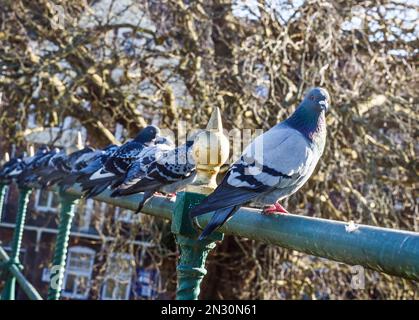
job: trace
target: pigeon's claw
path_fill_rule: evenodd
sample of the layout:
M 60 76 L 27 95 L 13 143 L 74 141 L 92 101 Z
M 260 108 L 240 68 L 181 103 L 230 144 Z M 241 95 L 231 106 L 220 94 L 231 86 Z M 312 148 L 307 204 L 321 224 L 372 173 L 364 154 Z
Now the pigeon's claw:
M 286 214 L 289 212 L 278 203 L 274 203 L 276 204 L 273 204 L 264 208 L 262 212 L 264 214 Z

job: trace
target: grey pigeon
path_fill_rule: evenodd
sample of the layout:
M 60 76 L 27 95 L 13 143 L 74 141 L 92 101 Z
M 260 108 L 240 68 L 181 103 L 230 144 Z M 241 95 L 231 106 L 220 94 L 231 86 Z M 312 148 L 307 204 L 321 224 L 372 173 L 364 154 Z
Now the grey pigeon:
M 25 163 L 24 163 L 22 155 L 11 159 L 3 165 L 3 166 L 0 171 L 0 182 L 6 184 L 10 184 L 14 178 L 21 174 L 24 168 Z
M 24 171 L 19 179 L 25 185 L 40 188 L 44 185 L 38 182 L 41 180 L 41 175 L 48 167 L 50 159 L 60 152 L 59 148 L 54 148 L 51 150 L 46 150 L 46 152 L 41 149 L 42 156 L 37 158 L 29 164 L 26 167 Z
M 111 195 L 113 197 L 119 196 L 124 194 L 123 191 L 127 191 L 129 195 L 130 194 L 137 193 L 134 186 L 142 179 L 147 175 L 148 169 L 154 162 L 164 156 L 171 151 L 175 149 L 175 144 L 169 139 L 165 137 L 157 137 L 156 140 L 155 145 L 144 148 L 141 152 L 138 159 L 131 164 L 126 174 L 122 183 Z
M 43 162 L 44 158 L 49 156 L 50 151 L 47 145 L 42 145 L 36 152 L 32 157 L 28 157 L 23 160 L 24 164 L 22 172 L 16 176 L 16 181 L 19 187 L 27 187 L 36 180 L 37 177 L 33 175 L 33 171 L 40 166 Z
M 122 145 L 107 159 L 102 168 L 98 170 L 86 179 L 81 180 L 79 181 L 82 186 L 85 198 L 93 197 L 104 191 L 107 187 L 111 186 L 113 189 L 123 182 L 124 177 L 130 165 L 140 157 L 142 149 L 148 146 L 154 145 L 156 137 L 159 137 L 160 129 L 155 126 L 150 125 L 140 131 L 140 133 L 132 140 Z
M 113 192 L 112 196 L 121 196 L 144 192 L 144 197 L 137 209 L 136 213 L 140 212 L 146 201 L 157 191 L 161 191 L 170 194 L 174 193 L 191 183 L 195 175 L 195 164 L 191 153 L 195 135 L 188 138 L 186 143 L 176 148 L 164 153 L 154 161 L 141 170 L 136 172 L 129 177 Z
M 322 88 L 314 88 L 309 91 L 302 102 L 290 117 L 256 138 L 244 151 L 242 155 L 230 168 L 220 184 L 214 191 L 198 205 L 191 210 L 190 215 L 193 218 L 210 212 L 214 213 L 209 223 L 200 236 L 202 240 L 226 222 L 242 205 L 253 203 L 258 206 L 264 206 L 276 203 L 265 209 L 265 213 L 286 213 L 285 209 L 277 202 L 291 195 L 301 188 L 312 174 L 324 150 L 326 139 L 326 127 L 325 114 L 328 109 L 330 100 L 328 92 Z
M 108 158 L 118 149 L 118 145 L 111 144 L 101 150 L 97 150 L 94 156 L 89 159 L 89 161 L 77 161 L 75 168 L 74 167 L 69 176 L 63 181 L 63 185 L 64 189 L 68 188 L 68 187 L 77 182 L 82 182 L 86 179 L 88 180 L 90 176 L 103 167 Z
M 96 151 L 91 147 L 87 146 L 80 150 L 75 151 L 67 155 L 64 150 L 62 150 L 56 153 L 49 159 L 47 167 L 43 169 L 38 172 L 39 178 L 38 182 L 41 186 L 46 187 L 57 184 L 61 187 L 64 180 L 69 176 L 76 165 L 80 159 L 85 159 L 94 155 Z

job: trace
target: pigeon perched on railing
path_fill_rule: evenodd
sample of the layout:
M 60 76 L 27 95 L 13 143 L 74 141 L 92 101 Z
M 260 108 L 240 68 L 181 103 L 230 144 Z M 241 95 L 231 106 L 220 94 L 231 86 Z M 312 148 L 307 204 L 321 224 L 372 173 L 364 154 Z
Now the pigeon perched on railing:
M 25 164 L 23 160 L 23 156 L 19 156 L 11 159 L 5 163 L 2 167 L 0 171 L 0 182 L 6 184 L 10 184 L 14 178 L 15 178 L 22 173 Z
M 199 237 L 203 239 L 226 222 L 241 206 L 251 202 L 263 206 L 275 203 L 264 209 L 264 213 L 288 213 L 277 201 L 289 196 L 302 187 L 312 174 L 324 150 L 326 138 L 326 127 L 325 114 L 329 106 L 329 94 L 324 88 L 314 88 L 309 91 L 302 102 L 290 117 L 256 138 L 244 151 L 241 157 L 233 164 L 220 184 L 214 191 L 198 205 L 191 210 L 190 214 L 192 218 L 211 212 L 215 212 L 210 221 Z
M 165 155 L 169 152 L 175 149 L 175 144 L 169 139 L 165 137 L 157 137 L 154 145 L 144 148 L 141 152 L 137 160 L 132 163 L 129 167 L 125 175 L 122 183 L 118 187 L 111 195 L 113 197 L 119 196 L 119 190 L 123 189 L 127 189 L 133 186 L 143 178 L 146 176 L 148 169 L 153 162 Z
M 169 194 L 173 194 L 192 182 L 195 176 L 195 163 L 191 155 L 195 134 L 189 138 L 187 142 L 175 149 L 163 153 L 154 161 L 143 167 L 138 167 L 136 171 L 131 173 L 118 188 L 112 194 L 113 197 L 130 195 L 135 193 L 144 192 L 143 198 L 138 207 L 136 213 L 140 212 L 146 202 L 155 192 L 160 191 Z
M 66 179 L 80 160 L 81 159 L 87 159 L 95 154 L 95 150 L 91 147 L 84 147 L 83 149 L 73 152 L 68 155 L 62 150 L 55 154 L 50 158 L 48 162 L 48 166 L 42 169 L 37 173 L 39 176 L 38 183 L 43 187 L 48 187 L 58 183 L 61 187 L 61 184 L 65 178 Z
M 43 187 L 43 185 L 38 183 L 40 179 L 40 174 L 44 169 L 48 167 L 49 162 L 52 157 L 59 153 L 59 149 L 54 147 L 51 151 L 46 146 L 45 148 L 41 147 L 37 152 L 40 156 L 36 157 L 34 160 L 27 164 L 24 170 L 17 180 L 18 184 L 29 186 Z
M 87 179 L 94 173 L 101 168 L 109 157 L 118 149 L 118 145 L 111 144 L 101 150 L 98 150 L 91 154 L 92 156 L 87 159 L 83 157 L 76 162 L 74 167 L 69 175 L 63 180 L 61 184 L 64 190 L 71 186 L 77 182 L 83 181 L 83 179 Z
M 160 132 L 158 127 L 150 125 L 140 131 L 140 133 L 132 140 L 119 147 L 106 161 L 102 167 L 90 176 L 84 179 L 79 180 L 86 198 L 94 197 L 104 191 L 107 187 L 111 186 L 114 188 L 123 182 L 125 174 L 132 162 L 136 161 L 140 156 L 143 148 L 153 145 Z
M 49 155 L 50 151 L 49 147 L 43 144 L 36 152 L 33 156 L 30 156 L 23 159 L 23 163 L 24 163 L 22 172 L 15 178 L 16 182 L 19 187 L 27 187 L 29 184 L 34 182 L 37 178 L 33 172 L 39 165 L 43 163 L 42 160 Z

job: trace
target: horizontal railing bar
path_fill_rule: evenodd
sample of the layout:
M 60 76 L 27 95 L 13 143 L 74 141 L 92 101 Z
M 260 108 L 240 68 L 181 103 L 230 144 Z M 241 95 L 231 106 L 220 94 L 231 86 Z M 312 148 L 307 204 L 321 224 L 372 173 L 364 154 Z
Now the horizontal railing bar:
M 16 279 L 18 283 L 29 299 L 34 300 L 43 300 L 39 293 L 37 291 L 30 283 L 21 272 L 18 267 L 14 264 L 10 264 L 8 267 L 10 272 L 11 272 Z M 9 261 L 9 257 L 6 252 L 1 246 L 0 248 L 0 258 L 3 262 L 7 262 Z
M 96 240 L 102 240 L 105 242 L 110 242 L 115 240 L 115 237 L 106 236 L 102 236 L 98 234 L 93 234 L 85 232 L 79 232 L 71 231 L 70 234 L 71 237 L 79 237 Z M 24 230 L 27 231 L 37 232 L 44 233 L 53 234 L 57 234 L 59 230 L 40 226 L 31 226 L 25 225 Z M 136 241 L 128 241 L 132 244 L 149 248 L 154 246 L 154 244 L 149 242 L 144 241 L 140 241 L 134 240 Z M 16 225 L 14 223 L 0 222 L 0 227 L 14 229 Z
M 260 241 L 299 251 L 308 254 L 352 265 L 360 265 L 374 270 L 401 277 L 414 280 L 419 280 L 419 233 L 364 225 L 356 225 L 356 231 L 347 231 L 348 223 L 337 221 L 290 214 L 284 215 L 262 215 L 258 209 L 242 208 L 225 225 L 220 228 L 222 232 Z M 203 227 L 208 224 L 211 214 L 198 217 L 198 224 Z
M 175 203 L 167 198 L 163 196 L 154 196 L 148 200 L 141 212 L 148 214 L 158 217 L 166 219 L 171 220 L 171 216 L 174 208 Z M 120 197 L 116 198 L 110 197 L 111 192 L 108 188 L 106 190 L 94 198 L 95 200 L 107 203 L 112 205 L 131 210 L 136 211 L 138 207 L 139 202 L 143 199 L 143 193 L 128 196 Z M 74 186 L 66 190 L 66 193 L 76 196 L 82 196 L 80 185 L 74 185 Z
M 266 215 L 260 214 L 260 210 L 248 208 L 242 208 L 219 230 L 222 232 L 260 241 L 303 252 L 312 255 L 352 265 L 360 265 L 374 270 L 409 279 L 419 280 L 419 233 L 364 225 L 357 225 L 355 230 L 347 230 L 348 223 L 337 221 L 290 214 L 284 215 Z M 146 203 L 142 212 L 170 220 L 175 203 L 162 196 L 155 196 Z M 116 198 L 110 198 L 110 191 L 108 189 L 94 199 L 131 210 L 136 210 L 138 203 L 142 198 L 142 194 Z M 200 227 L 206 227 L 212 214 L 208 214 L 198 217 L 197 221 Z M 67 191 L 74 195 L 81 195 L 80 188 L 76 185 Z

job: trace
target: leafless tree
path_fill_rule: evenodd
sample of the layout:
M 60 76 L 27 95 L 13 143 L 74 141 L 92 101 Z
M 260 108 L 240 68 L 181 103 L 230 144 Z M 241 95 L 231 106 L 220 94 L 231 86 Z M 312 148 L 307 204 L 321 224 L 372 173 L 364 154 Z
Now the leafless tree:
M 414 192 L 417 175 L 418 74 L 416 70 L 418 57 L 418 8 L 414 1 L 301 1 L 269 0 L 247 1 L 218 0 L 202 1 L 166 0 L 108 1 L 101 15 L 96 11 L 101 1 L 0 0 L 0 90 L 3 94 L 0 115 L 2 134 L 1 148 L 7 148 L 10 143 L 24 144 L 23 134 L 28 113 L 36 113 L 39 122 L 46 126 L 58 125 L 65 116 L 72 116 L 87 128 L 91 143 L 100 146 L 115 140 L 113 130 L 115 123 L 121 123 L 131 135 L 157 115 L 160 126 L 176 130 L 176 120 L 186 121 L 189 126 L 203 126 L 216 105 L 222 109 L 224 125 L 228 128 L 268 128 L 291 113 L 307 88 L 316 85 L 327 87 L 332 97 L 332 109 L 328 119 L 329 134 L 326 153 L 310 182 L 287 205 L 292 212 L 314 216 L 418 231 L 418 208 Z M 214 252 L 208 265 L 210 270 L 203 293 L 206 298 L 417 298 L 418 284 L 371 272 L 367 273 L 366 290 L 358 291 L 350 289 L 350 273 L 348 267 L 251 241 L 229 237 Z M 64 18 L 57 29 L 56 6 L 63 8 Z M 132 13 L 132 19 L 121 19 L 128 13 Z

